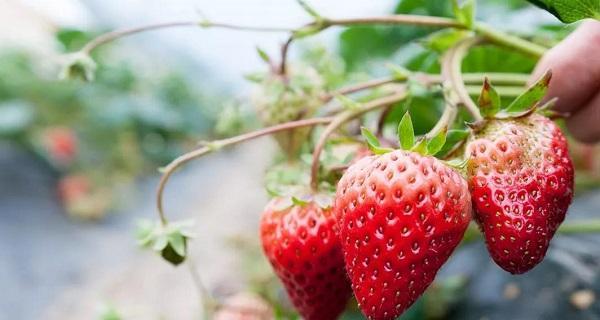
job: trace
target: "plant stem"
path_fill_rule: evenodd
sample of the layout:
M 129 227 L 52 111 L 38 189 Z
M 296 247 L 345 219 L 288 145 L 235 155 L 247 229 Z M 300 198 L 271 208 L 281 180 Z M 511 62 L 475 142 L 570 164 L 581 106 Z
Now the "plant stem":
M 507 85 L 513 86 L 510 91 L 506 91 L 508 96 L 513 96 L 513 90 L 518 88 L 522 91 L 522 87 L 526 85 L 529 78 L 529 74 L 513 73 L 464 73 L 463 78 L 465 84 L 472 84 L 476 86 L 467 86 L 467 90 L 471 93 L 477 88 L 479 94 L 481 87 L 476 85 L 482 85 L 485 77 L 489 78 L 491 82 L 498 86 Z M 358 92 L 397 82 L 401 83 L 407 80 L 395 77 L 384 77 L 369 80 L 365 82 L 346 86 L 332 92 L 323 97 L 323 101 L 328 101 L 337 94 L 344 95 L 352 94 Z M 435 84 L 442 83 L 442 77 L 436 74 L 414 73 L 414 78 L 429 84 Z
M 408 94 L 406 89 L 402 88 L 395 93 L 382 98 L 376 99 L 368 102 L 355 109 L 346 110 L 338 114 L 324 130 L 320 136 L 313 152 L 313 156 L 311 168 L 311 188 L 314 192 L 318 192 L 318 173 L 320 158 L 322 152 L 329 136 L 343 124 L 348 121 L 378 108 L 384 107 L 402 100 L 406 98 Z
M 548 49 L 542 46 L 515 36 L 496 30 L 492 26 L 482 23 L 476 23 L 474 27 L 475 31 L 489 40 L 497 44 L 507 47 L 512 48 L 539 59 Z
M 383 24 L 384 25 L 410 25 L 443 28 L 447 27 L 464 29 L 466 27 L 454 19 L 441 17 L 400 14 L 395 14 L 395 15 L 368 17 L 349 18 L 337 19 L 324 19 L 325 28 L 331 26 L 365 25 Z
M 174 172 L 178 168 L 190 161 L 226 147 L 267 135 L 283 131 L 290 130 L 297 128 L 327 124 L 333 121 L 334 117 L 323 117 L 321 118 L 305 119 L 281 124 L 265 128 L 226 139 L 218 140 L 210 142 L 203 146 L 180 156 L 174 160 L 161 170 L 163 174 L 159 182 L 156 194 L 156 203 L 160 219 L 163 225 L 169 224 L 164 212 L 163 205 L 163 197 L 164 189 L 170 177 Z
M 478 44 L 483 39 L 476 37 L 472 37 L 461 41 L 445 53 L 442 62 L 442 82 L 448 96 L 447 99 L 447 103 L 454 106 L 463 105 L 472 116 L 476 122 L 483 120 L 478 107 L 469 95 L 465 85 L 461 71 L 462 61 L 470 48 Z
M 237 25 L 226 23 L 203 21 L 174 21 L 172 22 L 158 23 L 112 31 L 99 36 L 87 43 L 81 50 L 83 52 L 88 54 L 98 47 L 104 44 L 126 36 L 153 30 L 163 29 L 177 27 L 191 27 L 214 28 L 221 28 L 233 30 L 265 32 L 291 32 L 293 29 L 274 27 L 262 27 Z

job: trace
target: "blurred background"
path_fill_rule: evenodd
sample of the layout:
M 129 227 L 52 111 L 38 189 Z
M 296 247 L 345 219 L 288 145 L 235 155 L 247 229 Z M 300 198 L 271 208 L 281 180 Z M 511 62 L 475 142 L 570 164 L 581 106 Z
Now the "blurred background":
M 141 34 L 106 45 L 93 54 L 98 66 L 94 82 L 57 80 L 64 54 L 76 51 L 95 36 L 112 29 L 159 22 L 198 19 L 205 16 L 213 21 L 252 25 L 295 27 L 311 20 L 293 0 L 86 0 L 0 0 L 0 168 L 0 285 L 0 319 L 198 319 L 200 312 L 197 295 L 186 267 L 173 268 L 152 253 L 138 250 L 133 232 L 140 219 L 155 219 L 154 194 L 159 175 L 157 169 L 203 140 L 229 136 L 257 127 L 255 114 L 248 97 L 254 86 L 243 76 L 268 70 L 256 51 L 257 46 L 275 57 L 287 35 L 198 28 L 178 28 Z M 291 317 L 284 293 L 261 254 L 258 239 L 258 217 L 267 199 L 262 176 L 279 151 L 268 137 L 208 157 L 191 164 L 173 178 L 164 197 L 170 217 L 196 220 L 195 234 L 190 251 L 201 277 L 213 295 L 224 301 L 241 293 L 257 295 L 283 318 Z M 412 319 L 600 319 L 600 305 L 596 300 L 600 284 L 600 236 L 559 236 L 553 242 L 545 262 L 527 275 L 512 277 L 492 264 L 481 242 L 461 247 L 441 272 L 434 287 L 403 318 Z M 386 62 L 405 65 L 412 70 L 439 72 L 438 53 L 421 39 L 431 30 L 409 27 L 354 27 L 328 31 L 295 46 L 291 58 L 316 67 L 331 88 L 387 73 Z M 521 1 L 480 0 L 479 17 L 493 25 L 550 46 L 574 29 L 563 25 L 548 14 Z M 326 17 L 353 17 L 396 12 L 450 16 L 448 1 L 404 0 L 357 1 L 323 0 L 311 3 Z M 571 144 L 578 171 L 578 195 L 567 219 L 592 217 L 600 212 L 600 162 L 597 147 Z M 465 71 L 530 72 L 536 61 L 495 48 L 482 47 L 470 54 L 463 67 Z M 425 95 L 412 104 L 417 130 L 425 131 L 437 118 L 440 109 L 422 107 L 440 102 Z M 402 112 L 390 114 L 386 123 L 394 126 Z M 349 310 L 346 319 L 361 319 L 357 311 Z

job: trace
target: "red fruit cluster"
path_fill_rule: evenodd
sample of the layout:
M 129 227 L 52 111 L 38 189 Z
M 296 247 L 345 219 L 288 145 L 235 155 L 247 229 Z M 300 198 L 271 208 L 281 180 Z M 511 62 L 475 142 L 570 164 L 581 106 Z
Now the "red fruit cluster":
M 68 128 L 58 127 L 56 128 L 51 128 L 46 130 L 43 135 L 44 145 L 52 161 L 53 161 L 60 165 L 68 165 L 72 163 L 76 156 L 77 152 L 77 139 L 73 131 Z
M 438 271 L 459 244 L 473 215 L 484 235 L 490 255 L 499 266 L 514 274 L 525 273 L 543 260 L 551 239 L 564 219 L 573 196 L 574 174 L 573 165 L 568 153 L 567 141 L 556 124 L 541 115 L 530 114 L 510 119 L 487 119 L 485 127 L 471 136 L 460 153 L 468 160 L 466 169 L 456 169 L 433 157 L 412 151 L 375 149 L 380 155 L 363 155 L 348 168 L 338 183 L 334 209 L 324 209 L 313 202 L 276 209 L 283 199 L 275 199 L 266 207 L 261 223 L 261 237 L 265 252 L 299 312 L 306 319 L 335 319 L 340 315 L 350 294 L 347 275 L 360 308 L 368 319 L 384 320 L 395 319 L 414 303 L 432 283 Z M 431 139 L 424 154 L 436 153 L 430 150 Z
M 426 157 L 413 152 L 396 151 L 377 157 L 367 157 L 350 167 L 338 185 L 335 208 L 340 226 L 340 232 L 347 270 L 353 285 L 353 289 L 361 309 L 369 319 L 394 319 L 414 303 L 434 279 L 437 272 L 459 243 L 471 219 L 471 209 L 467 183 L 460 174 L 433 157 Z
M 560 129 L 550 120 L 542 116 L 534 114 L 524 118 L 512 120 L 496 120 L 489 123 L 484 131 L 475 136 L 467 147 L 467 154 L 470 159 L 468 173 L 476 220 L 483 231 L 490 254 L 497 264 L 510 273 L 519 274 L 530 270 L 543 260 L 551 239 L 565 216 L 573 196 L 574 174 L 573 166 L 569 156 L 567 142 Z
M 262 215 L 260 233 L 263 249 L 275 272 L 282 281 L 293 304 L 305 320 L 335 320 L 343 311 L 351 294 L 350 286 L 344 268 L 343 256 L 336 223 L 331 208 L 322 208 L 313 201 L 302 205 L 293 205 L 286 208 L 280 209 L 281 205 L 287 199 L 275 198 L 266 207 Z

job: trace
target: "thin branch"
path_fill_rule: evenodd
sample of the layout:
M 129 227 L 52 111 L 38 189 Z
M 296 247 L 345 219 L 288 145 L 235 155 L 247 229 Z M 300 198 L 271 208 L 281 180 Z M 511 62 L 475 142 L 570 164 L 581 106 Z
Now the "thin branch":
M 100 35 L 86 44 L 80 51 L 90 54 L 95 49 L 100 46 L 107 43 L 126 36 L 153 30 L 164 29 L 178 27 L 191 27 L 214 28 L 221 28 L 225 29 L 246 31 L 265 32 L 290 32 L 294 29 L 287 28 L 271 27 L 245 26 L 226 23 L 203 21 L 177 21 L 152 24 L 123 29 L 113 31 Z
M 163 197 L 164 189 L 171 175 L 180 167 L 190 161 L 208 154 L 227 146 L 233 145 L 267 135 L 297 128 L 328 124 L 335 118 L 331 117 L 323 117 L 321 118 L 316 118 L 300 120 L 281 124 L 265 128 L 226 139 L 218 140 L 208 143 L 204 146 L 189 152 L 178 157 L 161 170 L 163 174 L 159 182 L 156 194 L 156 204 L 161 222 L 165 225 L 168 223 L 163 207 Z
M 395 93 L 366 103 L 358 108 L 345 111 L 337 115 L 324 130 L 319 138 L 314 150 L 311 168 L 311 187 L 313 191 L 318 191 L 318 173 L 320 158 L 322 152 L 329 136 L 343 124 L 348 121 L 378 108 L 384 107 L 402 100 L 407 97 L 407 92 L 405 88 L 403 88 Z
M 381 24 L 388 25 L 408 25 L 432 27 L 443 28 L 447 27 L 465 29 L 464 25 L 453 19 L 440 17 L 416 15 L 397 14 L 395 15 L 368 17 L 349 18 L 337 19 L 325 19 L 324 23 L 329 26 L 367 25 Z
M 484 23 L 476 23 L 474 29 L 475 31 L 489 40 L 497 44 L 507 47 L 512 48 L 536 58 L 541 58 L 549 48 L 541 46 L 537 44 L 507 33 L 498 30 Z
M 463 40 L 453 47 L 448 50 L 444 55 L 442 59 L 442 75 L 443 87 L 447 92 L 448 98 L 447 100 L 449 105 L 463 105 L 473 117 L 476 122 L 483 120 L 478 107 L 469 95 L 464 82 L 461 69 L 462 61 L 471 47 L 476 45 L 482 41 L 482 39 L 477 37 L 471 37 Z

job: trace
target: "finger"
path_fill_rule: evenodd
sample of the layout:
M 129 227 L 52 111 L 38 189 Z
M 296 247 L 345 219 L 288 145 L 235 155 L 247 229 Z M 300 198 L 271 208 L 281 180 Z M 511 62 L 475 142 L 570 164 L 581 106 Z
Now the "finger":
M 572 135 L 579 140 L 583 142 L 593 143 L 600 140 L 600 92 L 599 92 L 583 107 L 567 119 L 567 126 Z
M 553 70 L 553 76 L 547 97 L 559 97 L 556 108 L 560 112 L 574 112 L 579 108 L 584 106 L 588 100 L 592 98 L 600 88 L 600 21 L 586 21 L 574 32 L 563 41 L 545 54 L 534 71 L 532 79 L 537 79 L 548 69 Z

